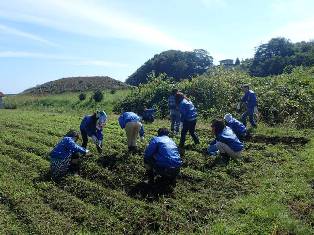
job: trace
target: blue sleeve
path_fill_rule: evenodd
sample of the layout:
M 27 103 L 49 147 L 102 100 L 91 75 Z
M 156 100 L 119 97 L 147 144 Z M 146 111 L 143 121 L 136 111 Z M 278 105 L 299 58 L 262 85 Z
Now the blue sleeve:
M 241 101 L 243 102 L 247 102 L 249 93 L 247 91 L 243 97 L 242 97 Z
M 97 128 L 96 132 L 96 136 L 98 140 L 102 141 L 103 139 L 103 135 L 102 130 L 98 130 Z
M 121 115 L 120 116 L 118 119 L 119 124 L 122 129 L 126 128 L 125 127 L 124 119 L 123 114 Z
M 77 144 L 71 139 L 70 138 L 66 144 L 68 149 L 73 153 L 80 153 L 84 154 L 86 153 L 86 149 L 82 147 Z
M 141 127 L 139 133 L 140 137 L 144 137 L 145 133 L 144 129 L 144 125 L 141 125 Z
M 187 115 L 187 105 L 180 104 L 180 109 L 181 119 L 182 123 L 185 119 Z
M 144 158 L 147 159 L 153 158 L 153 157 L 157 152 L 158 148 L 158 144 L 156 140 L 155 139 L 154 137 L 150 142 L 146 149 L 144 154 Z

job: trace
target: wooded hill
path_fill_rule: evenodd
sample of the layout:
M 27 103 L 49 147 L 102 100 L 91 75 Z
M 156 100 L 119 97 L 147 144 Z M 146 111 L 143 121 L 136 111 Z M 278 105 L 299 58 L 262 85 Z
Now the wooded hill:
M 122 82 L 106 76 L 93 76 L 91 77 L 74 77 L 64 78 L 53 81 L 48 82 L 26 90 L 23 93 L 41 94 L 50 93 L 76 92 L 81 91 L 87 91 L 113 89 L 113 90 L 120 89 L 125 89 L 130 86 Z

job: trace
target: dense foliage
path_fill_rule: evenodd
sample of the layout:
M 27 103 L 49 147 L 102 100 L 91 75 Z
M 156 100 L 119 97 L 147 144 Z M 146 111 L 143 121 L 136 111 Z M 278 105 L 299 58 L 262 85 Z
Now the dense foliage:
M 301 66 L 307 66 L 314 65 L 314 41 L 306 42 L 302 41 L 297 43 L 291 43 L 288 39 L 282 38 L 273 38 L 267 43 L 260 45 L 257 49 L 255 53 L 254 57 L 250 66 L 250 73 L 254 76 L 259 76 L 263 77 L 265 76 L 282 74 L 284 72 L 291 72 L 294 67 Z
M 166 79 L 165 74 L 154 79 L 150 83 L 140 86 L 134 90 L 123 100 L 116 105 L 114 111 L 119 112 L 122 110 L 133 110 L 140 113 L 144 110 L 144 106 L 157 108 L 160 116 L 163 117 L 168 114 L 167 105 L 167 100 L 171 90 L 175 87 L 184 92 L 191 99 L 198 109 L 199 114 L 205 119 L 209 117 L 218 116 L 222 117 L 225 113 L 229 112 L 235 114 L 236 106 L 243 94 L 240 86 L 244 83 L 250 83 L 252 88 L 256 92 L 258 99 L 258 105 L 262 120 L 270 124 L 275 124 L 287 122 L 297 125 L 299 127 L 314 127 L 314 119 L 313 115 L 314 105 L 314 68 L 306 69 L 301 67 L 295 69 L 289 74 L 285 74 L 274 77 L 269 77 L 259 78 L 251 77 L 245 73 L 235 70 L 226 70 L 220 69 L 212 70 L 206 74 L 189 80 L 185 80 L 179 83 L 173 84 L 170 79 Z
M 190 78 L 203 73 L 209 68 L 213 65 L 213 59 L 208 52 L 202 49 L 198 49 L 198 50 L 182 52 L 182 51 L 173 50 L 165 51 L 161 53 L 156 55 L 151 59 L 146 62 L 134 73 L 126 79 L 126 83 L 132 85 L 136 85 L 143 84 L 149 82 L 149 76 L 152 72 L 157 76 L 164 73 L 173 78 L 177 81 L 184 79 Z
M 104 96 L 103 95 L 102 91 L 98 90 L 96 91 L 95 91 L 92 97 L 93 98 L 95 102 L 101 102 L 102 101 Z

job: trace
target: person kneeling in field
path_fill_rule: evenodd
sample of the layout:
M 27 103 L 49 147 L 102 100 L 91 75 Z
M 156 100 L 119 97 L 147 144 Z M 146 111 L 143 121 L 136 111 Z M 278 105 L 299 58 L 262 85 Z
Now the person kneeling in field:
M 103 111 L 97 111 L 92 115 L 88 115 L 84 117 L 81 123 L 80 128 L 81 133 L 83 141 L 82 146 L 82 147 L 86 148 L 88 143 L 88 137 L 91 137 L 96 146 L 98 153 L 102 153 L 102 151 L 103 133 L 102 133 L 104 125 L 106 124 L 107 118 L 107 114 Z
M 227 126 L 231 128 L 232 130 L 240 140 L 243 140 L 247 135 L 247 130 L 244 124 L 239 121 L 235 118 L 229 113 L 225 115 L 224 118 L 226 125 Z
M 133 112 L 123 112 L 118 119 L 119 124 L 122 129 L 125 129 L 126 135 L 127 135 L 128 149 L 131 153 L 137 150 L 137 138 L 139 134 L 140 136 L 142 141 L 144 138 L 144 129 L 143 124 L 139 121 L 141 120 L 139 116 Z
M 210 145 L 208 149 L 209 154 L 214 155 L 219 154 L 219 152 L 222 156 L 235 159 L 241 156 L 241 153 L 244 147 L 243 143 L 240 141 L 230 127 L 226 126 L 222 120 L 216 120 L 216 119 L 212 121 L 212 126 L 211 124 L 213 134 L 215 135 L 215 139 Z
M 175 183 L 176 178 L 179 173 L 182 162 L 180 156 L 179 151 L 175 143 L 172 139 L 168 137 L 170 131 L 166 128 L 160 128 L 158 131 L 158 136 L 153 137 L 150 142 L 145 151 L 144 156 L 144 165 L 147 171 L 150 183 L 154 182 L 154 177 L 159 175 L 163 178 L 170 183 Z
M 89 152 L 88 150 L 75 143 L 79 138 L 79 133 L 73 130 L 70 130 L 58 144 L 53 149 L 50 154 L 51 166 L 50 165 L 52 178 L 55 179 L 61 178 L 67 174 L 70 169 L 74 171 L 78 169 L 79 163 L 79 154 L 85 154 Z

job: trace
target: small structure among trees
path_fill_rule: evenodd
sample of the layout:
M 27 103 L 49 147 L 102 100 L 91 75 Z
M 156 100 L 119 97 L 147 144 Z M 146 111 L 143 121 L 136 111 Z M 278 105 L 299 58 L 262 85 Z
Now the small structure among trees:
M 234 65 L 233 60 L 231 59 L 227 59 L 219 61 L 221 66 L 223 66 L 227 68 L 233 67 Z
M 0 109 L 2 109 L 4 107 L 2 98 L 5 96 L 1 91 L 0 94 Z

